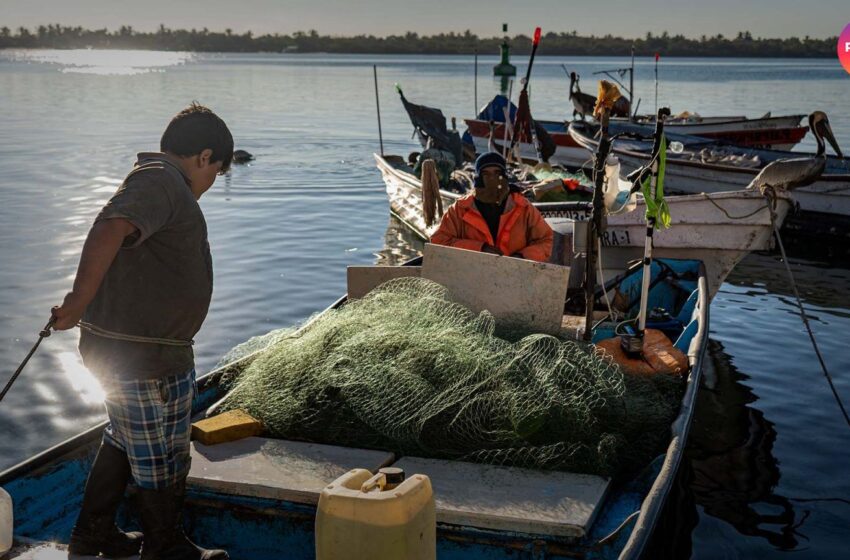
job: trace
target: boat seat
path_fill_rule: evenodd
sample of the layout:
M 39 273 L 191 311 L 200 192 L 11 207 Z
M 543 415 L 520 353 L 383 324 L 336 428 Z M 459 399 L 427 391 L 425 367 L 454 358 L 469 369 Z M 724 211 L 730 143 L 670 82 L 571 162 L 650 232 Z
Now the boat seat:
M 392 465 L 404 470 L 407 476 L 422 474 L 429 476 L 435 495 L 437 521 L 441 523 L 485 529 L 574 538 L 585 537 L 600 508 L 609 486 L 609 480 L 598 476 L 497 466 L 463 462 L 409 457 L 404 457 Z
M 208 490 L 224 494 L 281 500 L 304 504 L 316 505 L 322 488 L 352 468 L 365 468 L 374 472 L 392 463 L 395 457 L 391 452 L 379 451 L 257 437 L 251 437 L 235 441 L 208 446 L 192 441 L 191 455 L 192 461 L 188 482 L 190 487 Z

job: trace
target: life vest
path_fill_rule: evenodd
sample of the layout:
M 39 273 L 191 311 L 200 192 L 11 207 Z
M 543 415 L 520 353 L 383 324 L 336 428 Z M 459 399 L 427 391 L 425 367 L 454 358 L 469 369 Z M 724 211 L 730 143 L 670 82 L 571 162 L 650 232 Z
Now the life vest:
M 523 258 L 543 262 L 548 261 L 552 251 L 553 231 L 537 209 L 519 193 L 510 192 L 504 210 L 500 218 L 497 239 L 493 239 L 491 232 L 484 218 L 475 206 L 474 195 L 470 194 L 456 201 L 445 214 L 438 229 L 431 238 L 432 243 L 477 251 L 481 251 L 484 245 L 488 244 L 498 248 L 505 255 L 521 254 Z

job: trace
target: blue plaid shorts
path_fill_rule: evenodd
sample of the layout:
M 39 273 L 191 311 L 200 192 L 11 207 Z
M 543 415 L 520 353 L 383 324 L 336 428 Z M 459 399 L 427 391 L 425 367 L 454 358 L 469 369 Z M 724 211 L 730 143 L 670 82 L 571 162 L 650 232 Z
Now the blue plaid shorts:
M 127 453 L 134 481 L 140 488 L 159 489 L 171 486 L 187 475 L 190 467 L 191 412 L 195 393 L 195 372 L 194 368 L 182 374 L 149 380 L 129 380 L 111 379 L 104 382 L 105 402 L 109 423 L 104 432 L 104 442 L 123 450 Z

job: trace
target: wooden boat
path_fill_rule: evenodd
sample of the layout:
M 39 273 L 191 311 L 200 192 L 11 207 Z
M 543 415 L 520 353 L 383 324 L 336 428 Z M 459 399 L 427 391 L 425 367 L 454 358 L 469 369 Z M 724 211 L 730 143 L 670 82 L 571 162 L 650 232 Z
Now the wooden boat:
M 758 118 L 748 118 L 744 116 L 726 116 L 704 117 L 697 115 L 682 115 L 665 118 L 665 130 L 670 133 L 697 136 L 742 146 L 770 148 L 780 150 L 789 150 L 802 140 L 808 129 L 800 124 L 806 115 L 799 114 L 773 117 L 770 113 Z M 636 124 L 654 127 L 655 115 L 636 117 Z M 615 119 L 611 119 L 615 125 L 619 123 L 629 123 L 628 119 Z
M 703 261 L 707 271 L 709 295 L 710 300 L 734 266 L 750 252 L 771 249 L 772 231 L 771 215 L 765 198 L 758 190 L 744 189 L 733 192 L 666 197 L 674 225 L 670 229 L 656 231 L 654 238 L 654 251 L 660 258 L 693 258 Z M 391 212 L 423 239 L 429 239 L 439 225 L 426 226 L 423 211 L 421 181 L 402 157 L 374 155 L 385 184 Z M 607 230 L 601 238 L 603 277 L 610 278 L 622 271 L 628 263 L 643 256 L 645 231 L 644 206 L 639 195 L 638 203 L 633 211 L 607 217 Z M 573 261 L 571 252 L 576 224 L 587 221 L 590 215 L 590 204 L 582 202 L 534 203 L 556 232 L 554 260 L 565 265 Z M 778 194 L 774 211 L 776 223 L 781 225 L 790 208 L 790 198 L 783 192 Z M 464 194 L 441 189 L 442 207 L 447 208 Z
M 665 189 L 680 193 L 717 193 L 737 190 L 748 185 L 767 164 L 781 159 L 805 157 L 804 153 L 730 146 L 690 136 L 669 134 L 668 138 L 682 143 L 684 149 L 680 155 L 668 150 Z M 814 184 L 794 189 L 791 193 L 792 199 L 799 210 L 786 223 L 786 228 L 792 231 L 846 241 L 850 240 L 850 162 L 837 157 L 829 156 L 824 174 Z M 647 163 L 652 145 L 652 141 L 624 139 L 616 143 L 613 150 L 627 173 Z M 595 126 L 584 123 L 575 123 L 570 126 L 570 132 L 576 142 L 586 148 L 586 157 L 596 149 L 597 142 L 593 137 Z M 612 133 L 629 129 L 627 126 L 611 127 Z
M 499 518 L 502 529 L 482 528 L 491 519 L 486 512 L 468 522 L 457 522 L 466 504 L 441 503 L 441 477 L 431 476 L 437 499 L 437 551 L 440 559 L 493 560 L 591 558 L 638 559 L 646 546 L 667 499 L 683 456 L 703 367 L 708 334 L 709 302 L 705 271 L 700 262 L 671 260 L 653 264 L 653 276 L 659 280 L 669 270 L 676 276 L 675 282 L 653 281 L 649 306 L 666 305 L 679 322 L 675 344 L 688 355 L 690 372 L 682 378 L 683 398 L 664 450 L 638 474 L 620 482 L 584 475 L 510 469 L 515 484 L 475 503 L 486 509 L 515 508 L 514 513 L 530 512 L 518 531 L 514 521 Z M 368 462 L 397 460 L 388 452 L 255 438 L 207 447 L 193 442 L 193 456 L 184 521 L 188 533 L 199 543 L 228 550 L 233 560 L 314 559 L 314 526 L 318 493 L 329 482 L 353 467 Z M 8 560 L 58 557 L 78 513 L 87 474 L 101 439 L 104 422 L 0 474 L 0 484 L 14 499 L 15 543 Z M 559 519 L 546 526 L 534 522 L 540 501 L 551 495 L 572 496 L 576 488 L 549 484 L 537 495 L 525 483 L 531 479 L 550 476 L 583 476 L 583 483 L 600 484 L 604 489 L 593 500 L 577 502 L 585 523 L 577 526 Z M 256 353 L 200 377 L 194 412 L 199 417 L 223 395 L 221 379 L 248 364 Z M 636 267 L 620 281 L 620 291 L 629 299 L 640 292 L 641 275 Z M 123 526 L 130 528 L 126 504 L 119 513 Z M 470 479 L 463 484 L 486 488 L 486 481 Z M 459 462 L 457 467 L 505 469 Z M 609 337 L 611 331 L 599 326 L 596 337 Z M 343 296 L 329 310 L 345 304 Z
M 681 134 L 748 147 L 789 150 L 805 136 L 807 128 L 799 125 L 805 115 L 793 115 L 774 117 L 766 116 L 752 120 L 742 116 L 689 118 L 675 117 L 665 120 L 665 129 L 668 134 Z M 472 142 L 479 153 L 487 150 L 492 120 L 494 129 L 493 133 L 497 146 L 501 147 L 506 138 L 504 110 L 509 102 L 502 96 L 497 96 L 473 119 L 464 119 L 468 129 L 464 139 Z M 569 121 L 535 120 L 537 124 L 545 128 L 557 148 L 550 159 L 551 163 L 573 167 L 583 167 L 588 161 L 588 156 L 581 143 L 577 142 L 569 133 Z M 628 125 L 648 136 L 654 131 L 654 117 L 640 117 L 635 123 L 624 119 L 612 118 L 609 124 L 613 127 Z M 528 143 L 520 143 L 519 147 L 522 157 L 534 160 L 537 154 L 535 147 Z M 511 104 L 510 115 L 514 115 L 515 109 Z

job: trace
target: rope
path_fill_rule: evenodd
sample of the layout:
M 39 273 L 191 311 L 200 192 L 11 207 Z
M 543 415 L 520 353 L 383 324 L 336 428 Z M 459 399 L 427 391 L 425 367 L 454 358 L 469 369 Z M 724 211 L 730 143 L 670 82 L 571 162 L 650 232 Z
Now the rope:
M 599 282 L 603 289 L 604 297 L 611 320 L 616 321 L 618 317 L 614 312 L 608 295 L 608 291 L 605 288 L 602 265 L 601 266 L 602 258 L 602 248 L 601 241 L 597 236 L 597 251 L 598 257 L 597 262 Z
M 834 397 L 848 426 L 850 427 L 850 417 L 836 389 L 824 359 L 819 348 L 812 329 L 802 303 L 797 286 L 792 273 L 778 227 L 776 223 L 774 207 L 775 199 L 775 194 L 772 187 L 768 186 L 763 190 L 764 197 L 768 198 L 771 218 L 771 223 L 780 252 L 783 263 L 788 275 L 789 280 L 800 314 L 803 323 L 805 327 L 821 367 Z
M 87 322 L 80 321 L 78 324 L 81 330 L 85 330 L 90 333 L 104 338 L 129 342 L 156 344 L 168 346 L 179 346 L 177 347 L 192 346 L 195 342 L 192 340 L 185 340 L 129 335 L 115 332 L 107 330 Z
M 51 333 L 50 329 L 56 321 L 56 317 L 51 317 L 45 327 L 40 331 L 38 340 L 34 344 L 29 352 L 0 393 L 0 402 L 3 399 L 27 364 L 30 359 L 37 349 L 44 338 L 49 337 Z
M 728 219 L 733 220 L 739 220 L 748 218 L 753 216 L 757 214 L 765 209 L 770 209 L 768 205 L 758 208 L 754 211 L 748 214 L 743 215 L 739 216 L 733 216 L 728 213 L 728 211 L 721 206 L 714 200 L 708 195 L 704 194 L 705 199 L 709 201 L 713 205 L 721 211 Z M 773 213 L 771 208 L 771 210 L 771 216 Z M 769 203 L 770 201 L 773 199 L 769 199 Z

